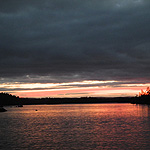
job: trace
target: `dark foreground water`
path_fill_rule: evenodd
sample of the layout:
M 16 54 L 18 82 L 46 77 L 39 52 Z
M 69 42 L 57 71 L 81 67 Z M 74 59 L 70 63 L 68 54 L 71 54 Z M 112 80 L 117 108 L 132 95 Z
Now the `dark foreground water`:
M 150 150 L 150 107 L 147 106 L 127 104 L 69 104 L 67 105 L 34 105 L 24 106 L 23 108 L 11 107 L 5 107 L 8 111 L 0 114 L 0 149 L 3 150 L 21 150 L 19 149 L 28 150 L 70 150 L 126 150 Z M 39 111 L 34 111 L 37 109 Z

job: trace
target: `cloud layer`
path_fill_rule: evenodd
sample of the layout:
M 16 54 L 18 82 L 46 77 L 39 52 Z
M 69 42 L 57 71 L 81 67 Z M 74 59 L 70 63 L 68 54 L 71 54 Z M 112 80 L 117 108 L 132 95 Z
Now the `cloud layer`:
M 88 80 L 133 80 L 150 81 L 150 29 L 150 2 L 146 0 L 93 0 L 88 0 L 84 1 L 78 0 L 50 0 L 37 1 L 31 0 L 28 2 L 21 0 L 14 0 L 13 2 L 9 0 L 0 1 L 0 71 L 1 83 L 9 81 L 30 82 L 68 82 Z

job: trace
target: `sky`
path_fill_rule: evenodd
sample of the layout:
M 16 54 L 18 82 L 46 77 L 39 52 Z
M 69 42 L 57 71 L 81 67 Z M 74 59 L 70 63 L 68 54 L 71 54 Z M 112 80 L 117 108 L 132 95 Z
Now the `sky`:
M 85 97 L 90 96 L 95 97 L 134 96 L 143 89 L 150 85 L 150 0 L 61 0 L 32 0 L 28 1 L 22 0 L 0 0 L 0 92 L 5 92 L 22 97 Z

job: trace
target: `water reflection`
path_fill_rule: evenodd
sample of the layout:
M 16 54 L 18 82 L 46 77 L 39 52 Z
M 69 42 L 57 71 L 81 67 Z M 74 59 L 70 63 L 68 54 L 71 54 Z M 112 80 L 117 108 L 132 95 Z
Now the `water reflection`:
M 149 120 L 150 108 L 146 105 L 120 104 L 76 104 L 72 105 L 45 105 L 25 106 L 22 108 L 7 108 L 8 111 L 6 113 L 0 114 L 0 122 L 1 120 L 0 129 L 0 133 L 1 137 L 0 146 L 3 149 L 53 149 L 58 150 L 62 149 L 65 150 L 76 149 L 80 150 L 89 149 L 95 150 L 100 149 L 109 149 L 113 150 L 118 149 L 124 150 L 129 149 L 135 149 L 144 150 L 149 149 L 150 145 L 149 143 L 150 135 L 150 124 Z
M 138 111 L 141 116 L 150 117 L 150 105 L 137 104 L 136 106 L 138 109 Z

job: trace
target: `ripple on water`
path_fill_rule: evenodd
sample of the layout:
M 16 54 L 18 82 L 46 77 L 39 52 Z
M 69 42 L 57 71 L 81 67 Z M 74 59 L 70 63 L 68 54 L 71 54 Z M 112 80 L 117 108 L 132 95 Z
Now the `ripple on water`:
M 62 149 L 66 150 L 75 149 L 80 150 L 89 149 L 93 150 L 102 149 L 109 149 L 113 150 L 118 149 L 125 150 L 127 149 L 146 150 L 150 148 L 149 140 L 150 138 L 150 120 L 149 116 L 150 108 L 147 106 L 139 106 L 128 104 L 83 104 L 79 105 L 75 104 L 73 105 L 43 105 L 35 106 L 37 105 L 25 106 L 22 108 L 7 108 L 8 111 L 0 115 L 0 122 L 1 120 L 0 129 L 1 140 L 0 143 L 0 147 L 5 150 L 10 149 L 14 150 L 19 149 L 53 149 L 58 150 Z M 37 109 L 39 111 L 34 111 Z

